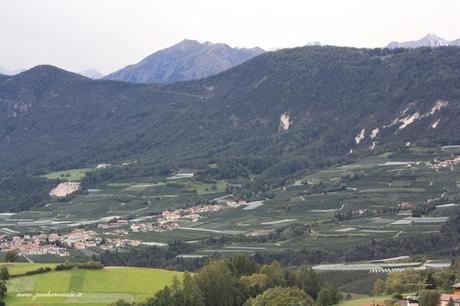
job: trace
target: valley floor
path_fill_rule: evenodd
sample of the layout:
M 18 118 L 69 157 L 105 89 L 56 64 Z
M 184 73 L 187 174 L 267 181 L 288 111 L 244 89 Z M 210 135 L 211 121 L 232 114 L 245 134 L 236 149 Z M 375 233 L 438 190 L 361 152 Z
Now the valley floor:
M 337 251 L 374 241 L 436 234 L 450 217 L 460 212 L 460 170 L 459 161 L 460 147 L 440 148 L 408 148 L 405 152 L 389 153 L 363 158 L 352 164 L 335 166 L 312 173 L 290 182 L 286 186 L 271 190 L 272 197 L 258 200 L 248 199 L 244 204 L 233 202 L 225 187 L 245 184 L 245 179 L 223 180 L 212 183 L 200 181 L 192 172 L 200 169 L 168 177 L 143 177 L 127 179 L 115 179 L 95 189 L 79 194 L 67 201 L 51 201 L 43 207 L 14 214 L 0 214 L 0 229 L 6 236 L 16 236 L 26 244 L 45 238 L 35 237 L 29 238 L 31 242 L 21 236 L 25 233 L 46 232 L 49 240 L 54 233 L 61 232 L 59 240 L 70 247 L 63 250 L 43 250 L 56 255 L 41 254 L 40 250 L 32 249 L 27 257 L 33 261 L 61 261 L 74 256 L 96 256 L 108 250 L 149 245 L 163 247 L 172 241 L 180 241 L 189 244 L 193 250 L 178 256 L 195 257 L 209 256 L 214 253 L 232 254 L 237 253 L 274 253 L 303 248 Z M 239 235 L 245 239 L 230 239 L 225 243 L 201 243 L 205 238 Z M 296 224 L 307 226 L 307 230 L 296 232 L 287 227 Z M 6 237 L 2 249 L 14 247 Z M 79 226 L 84 227 L 83 231 L 68 233 Z M 223 203 L 220 207 L 211 205 L 211 201 Z M 276 237 L 268 239 L 263 238 L 274 233 Z

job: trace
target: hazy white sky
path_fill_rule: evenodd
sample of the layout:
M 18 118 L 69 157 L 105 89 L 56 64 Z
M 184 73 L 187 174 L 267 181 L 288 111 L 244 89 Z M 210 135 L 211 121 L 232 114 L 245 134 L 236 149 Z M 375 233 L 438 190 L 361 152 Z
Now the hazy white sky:
M 428 33 L 434 33 L 449 40 L 460 38 L 460 0 L 319 0 L 315 1 L 303 0 L 192 0 L 0 0 L 0 65 L 10 69 L 29 68 L 38 64 L 52 64 L 68 70 L 77 71 L 93 67 L 105 74 L 129 64 L 135 63 L 155 51 L 172 45 L 186 38 L 202 41 L 225 42 L 232 46 L 272 48 L 300 46 L 312 41 L 319 41 L 324 44 L 364 47 L 381 47 L 393 40 L 416 40 Z

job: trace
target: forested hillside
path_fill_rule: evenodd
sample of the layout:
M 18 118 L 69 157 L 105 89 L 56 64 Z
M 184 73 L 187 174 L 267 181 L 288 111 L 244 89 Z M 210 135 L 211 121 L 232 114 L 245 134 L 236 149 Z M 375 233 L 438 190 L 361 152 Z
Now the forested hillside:
M 137 167 L 147 172 L 167 168 L 187 167 L 216 162 L 222 165 L 219 169 L 228 167 L 258 174 L 262 177 L 283 178 L 313 167 L 325 166 L 364 154 L 417 145 L 459 144 L 458 123 L 460 88 L 460 49 L 454 48 L 399 50 L 363 49 L 311 46 L 265 53 L 219 75 L 202 80 L 163 85 L 136 85 L 119 82 L 91 80 L 50 66 L 39 66 L 18 75 L 0 80 L 0 168 L 3 173 L 21 171 L 33 173 L 92 165 L 103 162 L 137 161 Z
M 0 210 L 3 212 L 16 212 L 30 209 L 37 205 L 43 204 L 50 199 L 49 192 L 50 189 L 55 186 L 56 181 L 37 177 L 19 176 L 18 177 L 2 178 L 0 180 Z

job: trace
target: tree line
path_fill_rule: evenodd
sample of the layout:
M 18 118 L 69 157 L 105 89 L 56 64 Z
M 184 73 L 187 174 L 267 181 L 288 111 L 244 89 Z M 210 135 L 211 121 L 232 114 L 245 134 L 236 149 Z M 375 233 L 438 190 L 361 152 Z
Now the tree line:
M 195 274 L 185 273 L 181 281 L 175 278 L 171 285 L 165 287 L 145 302 L 137 305 L 142 306 L 272 306 L 280 305 L 287 306 L 305 306 L 309 305 L 326 306 L 337 304 L 342 298 L 341 293 L 333 286 L 322 282 L 315 271 L 309 267 L 303 266 L 296 269 L 291 269 L 284 267 L 276 261 L 266 265 L 257 264 L 254 260 L 244 255 L 236 255 L 231 258 L 211 260 Z M 134 305 L 123 301 L 118 301 L 112 304 L 117 306 Z

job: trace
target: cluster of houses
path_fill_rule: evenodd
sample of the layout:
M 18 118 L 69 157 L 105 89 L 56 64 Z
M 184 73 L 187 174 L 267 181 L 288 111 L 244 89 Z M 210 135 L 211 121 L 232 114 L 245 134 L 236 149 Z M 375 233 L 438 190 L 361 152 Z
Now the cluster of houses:
M 107 223 L 100 223 L 96 226 L 100 229 L 115 229 L 104 234 L 119 235 L 126 235 L 128 232 L 116 229 L 121 227 L 128 226 L 130 231 L 135 232 L 161 232 L 173 230 L 180 226 L 177 222 L 181 219 L 196 222 L 202 218 L 202 214 L 216 212 L 226 208 L 236 208 L 248 204 L 243 200 L 236 201 L 234 200 L 229 200 L 217 204 L 199 205 L 187 208 L 179 208 L 172 211 L 166 210 L 161 213 L 162 214 L 150 222 L 134 222 L 122 219 L 112 220 Z
M 454 158 L 449 160 L 441 161 L 435 161 L 432 165 L 431 167 L 436 170 L 438 170 L 442 168 L 450 168 L 452 171 L 455 164 L 456 165 L 460 163 L 460 156 L 458 156 Z
M 223 203 L 204 205 L 200 205 L 187 208 L 179 208 L 173 211 L 163 211 L 160 218 L 156 219 L 159 224 L 163 224 L 176 221 L 180 219 L 189 219 L 194 222 L 196 222 L 201 218 L 200 214 L 205 213 L 217 212 L 225 208 L 237 208 L 243 205 L 247 205 L 246 201 L 242 200 L 238 201 L 228 200 Z
M 456 306 L 460 306 L 460 283 L 455 284 L 450 287 L 454 290 L 451 294 L 445 293 L 441 294 L 438 302 L 438 306 L 449 306 L 451 305 Z M 420 305 L 418 296 L 409 296 L 404 298 L 404 299 L 400 301 L 400 306 L 418 306 Z
M 133 232 L 162 232 L 176 229 L 179 225 L 175 222 L 172 222 L 164 224 L 148 223 L 135 223 L 131 225 L 130 226 L 130 230 Z
M 95 231 L 82 229 L 73 229 L 70 233 L 60 235 L 55 233 L 48 234 L 42 233 L 35 235 L 13 236 L 14 237 L 2 236 L 0 238 L 0 249 L 3 251 L 8 251 L 13 250 L 18 252 L 23 255 L 45 255 L 47 254 L 63 256 L 70 256 L 69 250 L 73 249 L 80 250 L 95 247 L 100 247 L 104 249 L 113 249 L 121 247 L 134 246 L 138 246 L 141 241 L 126 239 L 107 239 L 105 240 L 98 236 Z
M 69 250 L 73 249 L 80 250 L 95 247 L 99 247 L 107 250 L 140 245 L 141 241 L 129 239 L 103 239 L 99 233 L 93 230 L 77 228 L 68 233 L 62 234 L 50 233 L 48 234 L 42 233 L 34 235 L 12 236 L 0 236 L 0 249 L 3 251 L 14 250 L 24 255 L 44 255 L 49 254 L 63 256 L 70 256 Z M 236 208 L 248 204 L 243 200 L 238 201 L 232 200 L 226 200 L 216 204 L 200 205 L 187 208 L 181 208 L 171 211 L 164 211 L 158 216 L 147 222 L 137 222 L 142 219 L 132 220 L 128 220 L 119 218 L 115 218 L 106 222 L 98 223 L 97 228 L 103 231 L 102 234 L 110 236 L 125 236 L 132 232 L 149 232 L 153 231 L 160 232 L 172 230 L 176 229 L 180 225 L 176 222 L 182 219 L 196 222 L 203 216 L 200 214 L 207 213 L 216 212 L 226 208 Z
M 59 235 L 55 233 L 48 234 L 42 233 L 34 235 L 14 236 L 11 237 L 5 236 L 0 237 L 0 247 L 2 251 L 9 251 L 13 250 L 25 255 L 45 255 L 47 254 L 63 256 L 70 256 L 69 249 L 73 248 L 80 249 L 88 247 L 93 245 L 96 246 L 97 242 L 94 238 L 93 231 L 85 231 L 78 229 L 64 235 Z
M 49 235 L 43 234 L 39 234 L 37 235 L 24 235 L 23 237 L 17 236 L 10 237 L 4 236 L 0 236 L 0 249 L 3 251 L 16 251 L 22 254 L 27 255 L 44 255 L 49 254 L 63 256 L 68 256 L 70 255 L 67 249 L 63 247 L 58 246 L 55 244 L 49 244 Z
M 106 250 L 114 250 L 120 248 L 132 247 L 139 246 L 142 242 L 138 240 L 126 239 L 106 239 L 104 243 L 100 245 L 100 248 Z

